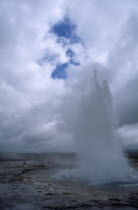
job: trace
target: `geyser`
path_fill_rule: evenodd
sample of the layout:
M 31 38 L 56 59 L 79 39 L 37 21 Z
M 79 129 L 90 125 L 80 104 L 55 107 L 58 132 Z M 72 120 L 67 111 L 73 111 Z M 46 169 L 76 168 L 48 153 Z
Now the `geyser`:
M 78 160 L 76 172 L 77 176 L 85 179 L 93 183 L 93 184 L 105 182 L 122 181 L 128 180 L 131 170 L 125 157 L 124 157 L 120 141 L 116 131 L 116 121 L 114 115 L 113 107 L 112 103 L 112 99 L 108 85 L 107 81 L 103 80 L 102 79 L 98 80 L 97 72 L 95 71 L 91 80 L 83 94 L 81 95 L 81 99 L 78 107 L 76 124 L 74 124 L 74 134 L 76 146 L 76 151 L 78 156 Z
M 96 71 L 93 71 L 93 74 L 91 78 L 88 76 L 91 74 L 82 73 L 76 83 L 74 81 L 73 87 L 68 95 L 64 101 L 64 105 L 66 108 L 62 113 L 62 129 L 67 130 L 67 132 L 72 134 L 75 144 L 75 151 L 77 154 L 77 161 L 75 169 L 66 171 L 63 171 L 56 177 L 61 179 L 64 178 L 83 180 L 91 185 L 95 185 L 99 184 L 117 182 L 130 182 L 135 180 L 134 176 L 135 172 L 130 166 L 126 158 L 123 153 L 123 149 L 122 147 L 121 140 L 117 132 L 117 124 L 115 116 L 112 102 L 112 98 L 107 81 L 103 79 L 103 75 Z

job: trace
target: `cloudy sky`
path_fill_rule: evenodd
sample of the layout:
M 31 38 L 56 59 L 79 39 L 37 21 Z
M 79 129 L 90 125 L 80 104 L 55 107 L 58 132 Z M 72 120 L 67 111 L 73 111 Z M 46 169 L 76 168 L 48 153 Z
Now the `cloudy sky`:
M 138 0 L 132 0 L 55 0 L 0 0 L 0 104 L 0 151 L 36 152 L 55 151 L 72 151 L 73 145 L 72 133 L 65 129 L 63 124 L 60 120 L 59 116 L 71 111 L 66 99 L 70 100 L 74 105 L 75 99 L 83 90 L 94 65 L 106 74 L 110 86 L 119 127 L 119 131 L 128 144 L 138 144 Z M 69 119 L 69 124 L 75 119 Z

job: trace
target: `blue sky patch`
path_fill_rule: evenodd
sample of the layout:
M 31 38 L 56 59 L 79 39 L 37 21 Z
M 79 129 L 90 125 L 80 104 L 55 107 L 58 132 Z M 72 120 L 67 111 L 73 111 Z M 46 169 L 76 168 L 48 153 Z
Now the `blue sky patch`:
M 66 69 L 67 68 L 69 64 L 68 63 L 64 63 L 62 64 L 58 64 L 57 66 L 52 73 L 51 77 L 54 79 L 58 78 L 59 79 L 66 79 L 67 78 L 67 74 Z
M 69 38 L 72 37 L 74 32 L 76 28 L 76 27 L 75 25 L 71 23 L 70 19 L 66 17 L 65 19 L 64 17 L 64 20 L 59 22 L 53 26 L 51 31 L 57 35 L 59 37 L 63 37 L 71 39 Z
M 81 38 L 76 35 L 76 28 L 77 28 L 75 24 L 73 24 L 69 18 L 70 17 L 65 17 L 64 19 L 56 24 L 51 28 L 50 32 L 54 33 L 58 38 L 58 42 L 63 41 L 63 39 L 67 39 L 70 43 L 76 43 L 81 42 Z
M 58 64 L 57 66 L 52 73 L 51 77 L 55 79 L 55 78 L 62 79 L 66 79 L 67 77 L 67 75 L 66 68 L 69 67 L 70 64 L 76 65 L 76 66 L 80 65 L 80 63 L 75 61 L 74 59 L 75 53 L 69 48 L 66 52 L 67 57 L 69 57 L 69 62 L 64 63 L 62 64 Z
M 75 54 L 71 48 L 70 48 L 66 51 L 66 55 L 71 58 L 72 58 L 76 55 Z
M 75 61 L 74 56 L 75 58 L 75 54 L 72 49 L 69 48 L 66 52 L 67 57 L 69 57 L 69 63 L 75 65 L 80 65 L 80 63 Z
M 66 16 L 64 19 L 52 26 L 50 33 L 54 33 L 57 37 L 57 42 L 61 44 L 62 44 L 63 47 L 68 44 L 72 45 L 76 43 L 82 43 L 82 39 L 76 35 L 76 30 L 77 28 L 75 24 L 73 24 L 69 18 L 69 17 Z M 68 48 L 66 52 L 66 56 L 68 57 L 68 62 L 64 63 L 59 63 L 53 71 L 51 75 L 51 76 L 54 80 L 56 78 L 61 79 L 65 79 L 67 78 L 67 74 L 66 70 L 69 65 L 74 65 L 76 66 L 81 64 L 75 60 L 75 55 L 74 51 L 70 48 Z M 46 58 L 47 60 L 47 57 Z

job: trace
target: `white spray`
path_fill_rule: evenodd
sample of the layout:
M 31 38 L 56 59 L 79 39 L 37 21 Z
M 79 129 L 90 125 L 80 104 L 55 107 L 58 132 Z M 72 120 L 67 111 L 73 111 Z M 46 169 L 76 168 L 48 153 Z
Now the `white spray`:
M 132 170 L 127 161 L 124 155 L 119 137 L 116 130 L 116 121 L 114 116 L 114 112 L 112 102 L 112 98 L 107 81 L 100 78 L 96 71 L 94 71 L 92 78 L 88 77 L 88 74 L 81 75 L 78 84 L 75 84 L 66 100 L 65 99 L 66 110 L 61 113 L 63 113 L 64 129 L 73 134 L 74 139 L 75 143 L 75 150 L 77 154 L 78 159 L 75 170 L 61 173 L 60 176 L 69 177 L 75 177 L 78 179 L 82 179 L 89 182 L 91 184 L 97 184 L 111 182 L 121 182 L 128 181 L 131 175 Z
M 81 101 L 78 107 L 78 115 L 76 127 L 74 130 L 76 145 L 76 150 L 78 157 L 78 164 L 76 172 L 77 172 L 79 176 L 90 181 L 94 183 L 101 182 L 123 181 L 129 176 L 130 168 L 125 157 L 124 157 L 122 149 L 121 144 L 117 135 L 116 128 L 116 121 L 114 117 L 113 105 L 112 104 L 112 99 L 108 85 L 107 81 L 101 80 L 99 81 L 97 77 L 97 72 L 95 71 L 90 83 L 89 87 L 81 97 Z

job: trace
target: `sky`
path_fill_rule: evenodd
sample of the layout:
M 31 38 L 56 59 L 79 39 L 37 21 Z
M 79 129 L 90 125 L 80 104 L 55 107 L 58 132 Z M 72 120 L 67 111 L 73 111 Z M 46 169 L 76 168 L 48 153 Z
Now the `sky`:
M 69 105 L 74 106 L 77 96 L 81 94 L 94 67 L 95 66 L 106 75 L 110 88 L 112 96 L 117 120 L 118 120 L 118 129 L 124 144 L 133 146 L 138 145 L 138 0 L 72 0 L 26 0 L 22 1 L 16 0 L 0 0 L 0 104 L 0 151 L 22 152 L 73 151 L 73 140 L 72 133 L 64 127 L 63 123 L 67 112 L 73 111 Z M 68 123 L 71 124 L 74 119 L 70 117 Z M 68 99 L 71 103 L 67 103 Z

